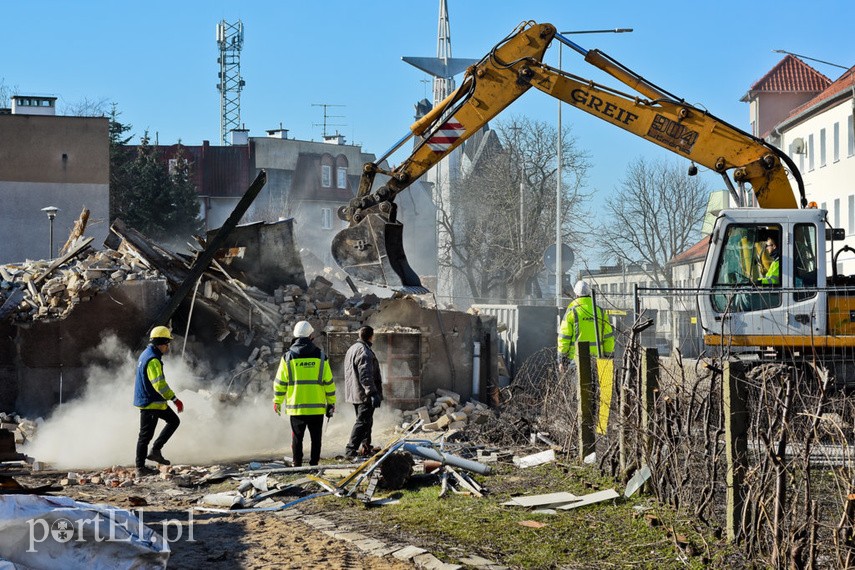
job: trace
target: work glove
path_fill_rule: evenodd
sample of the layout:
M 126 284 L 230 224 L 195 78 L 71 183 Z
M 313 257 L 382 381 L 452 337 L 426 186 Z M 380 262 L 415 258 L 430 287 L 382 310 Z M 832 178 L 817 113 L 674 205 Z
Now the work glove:
M 172 401 L 175 405 L 176 409 L 179 414 L 183 412 L 184 408 L 183 402 L 180 399 L 176 398 Z
M 380 395 L 375 393 L 376 394 L 374 394 L 370 396 L 372 407 L 376 409 L 380 407 L 381 403 L 381 399 Z
M 274 412 L 278 415 L 281 415 L 281 404 L 277 403 L 274 402 L 273 407 Z
M 326 405 L 326 410 L 325 414 L 327 418 L 332 418 L 334 414 L 335 410 L 335 406 L 331 404 Z

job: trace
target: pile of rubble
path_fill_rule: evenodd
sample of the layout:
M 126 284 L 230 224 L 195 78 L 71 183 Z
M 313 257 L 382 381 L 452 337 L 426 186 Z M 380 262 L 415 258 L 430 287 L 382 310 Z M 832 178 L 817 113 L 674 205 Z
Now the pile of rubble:
M 162 277 L 141 259 L 129 251 L 124 253 L 109 249 L 100 251 L 88 251 L 52 270 L 50 261 L 40 260 L 0 266 L 0 305 L 16 290 L 20 290 L 23 296 L 8 318 L 14 322 L 59 319 L 66 317 L 78 303 L 88 301 L 99 292 L 106 291 L 121 281 L 158 279 Z
M 12 433 L 14 438 L 15 445 L 21 445 L 34 439 L 37 428 L 37 423 L 21 417 L 17 414 L 11 413 L 0 412 L 0 430 L 4 430 Z
M 463 430 L 470 424 L 483 424 L 496 418 L 498 413 L 481 403 L 476 401 L 461 403 L 461 396 L 455 392 L 437 388 L 436 392 L 423 398 L 423 402 L 427 404 L 414 410 L 403 411 L 403 428 L 407 428 L 417 421 L 422 420 L 421 430 L 426 431 L 442 431 Z
M 141 482 L 133 467 L 113 466 L 102 470 L 93 472 L 69 472 L 58 480 L 58 484 L 63 487 L 81 485 L 101 485 L 111 488 L 125 488 L 133 486 Z M 204 467 L 185 466 L 179 465 L 174 466 L 160 465 L 156 477 L 161 480 L 170 480 L 180 487 L 186 487 L 205 481 L 211 470 Z M 34 472 L 42 471 L 46 466 L 37 461 L 31 467 Z
M 241 336 L 241 330 L 229 319 L 226 332 L 219 339 L 224 339 L 231 332 L 235 333 L 237 339 L 243 338 L 246 345 L 254 347 L 247 359 L 238 363 L 226 391 L 220 398 L 235 400 L 249 392 L 269 390 L 269 381 L 293 335 L 293 327 L 299 321 L 306 320 L 318 331 L 343 333 L 357 330 L 368 316 L 376 310 L 381 300 L 374 294 L 365 295 L 357 294 L 348 298 L 334 289 L 331 282 L 322 276 L 316 276 L 305 290 L 295 284 L 278 287 L 271 297 L 257 290 L 247 291 L 265 312 L 265 321 L 256 325 L 251 337 Z M 213 289 L 209 292 L 214 296 L 222 295 L 222 290 Z

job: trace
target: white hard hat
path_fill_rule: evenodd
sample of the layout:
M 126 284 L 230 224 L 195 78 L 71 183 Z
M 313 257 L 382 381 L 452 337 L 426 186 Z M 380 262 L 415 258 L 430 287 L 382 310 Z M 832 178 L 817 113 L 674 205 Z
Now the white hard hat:
M 299 338 L 308 338 L 313 334 L 314 330 L 310 323 L 306 321 L 300 321 L 294 325 L 293 333 L 294 337 Z
M 580 280 L 575 284 L 574 289 L 574 294 L 578 297 L 591 296 L 591 290 L 589 285 L 585 280 Z

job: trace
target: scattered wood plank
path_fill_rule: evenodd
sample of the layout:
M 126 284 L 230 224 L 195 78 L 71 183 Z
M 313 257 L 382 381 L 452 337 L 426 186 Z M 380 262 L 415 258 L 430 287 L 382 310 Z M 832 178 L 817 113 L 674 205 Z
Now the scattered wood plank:
M 580 497 L 568 492 L 558 492 L 554 493 L 515 497 L 501 504 L 507 506 L 534 507 L 540 507 L 547 508 L 560 506 L 579 501 Z
M 613 489 L 608 489 L 579 497 L 580 501 L 561 506 L 555 508 L 558 510 L 568 510 L 614 499 L 620 497 L 619 493 Z

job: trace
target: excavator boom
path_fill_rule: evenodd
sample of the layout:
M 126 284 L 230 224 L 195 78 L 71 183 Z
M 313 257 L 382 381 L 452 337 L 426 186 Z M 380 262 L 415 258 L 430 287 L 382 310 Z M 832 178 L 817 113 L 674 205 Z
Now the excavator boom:
M 395 197 L 528 90 L 533 87 L 590 114 L 721 174 L 733 195 L 738 196 L 728 174 L 738 183 L 751 185 L 759 205 L 765 208 L 798 208 L 787 174 L 792 173 L 798 185 L 803 208 L 806 203 L 801 175 L 788 156 L 765 142 L 662 90 L 598 50 L 584 50 L 558 33 L 552 24 L 526 22 L 492 49 L 480 62 L 468 69 L 459 88 L 409 129 L 419 140 L 412 153 L 402 164 L 390 171 L 383 171 L 379 164 L 406 141 L 407 136 L 376 162 L 366 164 L 357 195 L 348 206 L 339 209 L 339 217 L 350 224 L 333 239 L 332 256 L 343 269 L 356 278 L 376 285 L 413 292 L 426 292 L 404 254 L 402 225 L 396 218 Z M 547 48 L 555 38 L 584 55 L 586 61 L 616 78 L 642 96 L 626 94 L 546 65 L 543 60 Z M 388 175 L 390 179 L 376 191 L 372 190 L 377 173 Z

